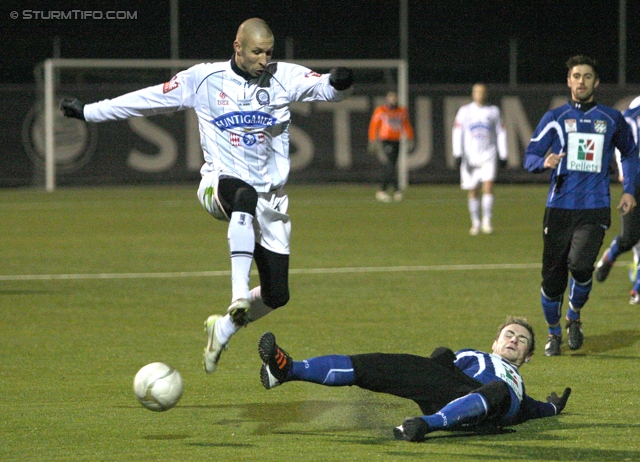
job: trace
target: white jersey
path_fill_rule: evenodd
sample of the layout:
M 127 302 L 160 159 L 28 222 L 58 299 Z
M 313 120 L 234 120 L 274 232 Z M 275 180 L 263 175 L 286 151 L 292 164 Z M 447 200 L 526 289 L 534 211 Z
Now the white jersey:
M 224 63 L 207 63 L 199 64 L 177 74 L 168 82 L 129 93 L 116 98 L 85 105 L 84 110 L 85 119 L 90 122 L 98 122 L 144 116 L 193 108 L 197 114 L 205 163 L 200 171 L 202 175 L 214 171 L 240 178 L 253 186 L 258 192 L 263 193 L 281 188 L 287 181 L 290 169 L 289 146 L 290 102 L 341 101 L 345 96 L 345 92 L 335 90 L 329 83 L 329 74 L 322 75 L 302 66 L 283 62 L 270 63 L 260 77 L 247 80 L 239 69 L 229 61 Z
M 495 161 L 497 154 L 501 160 L 507 160 L 507 148 L 506 131 L 502 122 L 499 108 L 495 106 L 479 106 L 475 102 L 462 106 L 458 111 L 454 123 L 452 144 L 454 157 L 458 158 L 462 157 L 468 166 L 477 167 L 489 161 Z

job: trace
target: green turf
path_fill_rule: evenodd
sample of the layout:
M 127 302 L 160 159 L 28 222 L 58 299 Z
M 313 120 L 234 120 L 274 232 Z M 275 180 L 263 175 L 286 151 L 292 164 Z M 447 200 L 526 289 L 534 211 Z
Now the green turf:
M 140 187 L 61 189 L 51 194 L 33 190 L 0 190 L 0 460 L 258 460 L 263 461 L 316 460 L 542 460 L 640 460 L 639 377 L 640 308 L 628 304 L 629 281 L 624 263 L 616 266 L 606 284 L 596 283 L 583 317 L 586 339 L 583 349 L 554 358 L 543 357 L 545 326 L 539 303 L 541 228 L 546 186 L 496 186 L 494 235 L 470 237 L 465 195 L 455 186 L 412 186 L 401 204 L 376 203 L 372 186 L 293 186 L 288 189 L 293 227 L 290 286 L 292 297 L 288 305 L 237 334 L 212 377 L 201 370 L 201 353 L 206 341 L 201 324 L 210 313 L 224 311 L 230 299 L 229 265 L 225 225 L 209 217 L 196 200 L 195 187 Z M 538 331 L 538 354 L 521 370 L 530 395 L 539 399 L 570 385 L 574 391 L 563 416 L 531 421 L 506 434 L 480 437 L 436 432 L 424 445 L 394 441 L 390 429 L 420 411 L 412 402 L 353 388 L 330 388 L 295 382 L 266 392 L 260 384 L 257 339 L 266 330 L 273 331 L 284 348 L 297 359 L 328 353 L 405 352 L 428 355 L 435 346 L 490 348 L 496 327 L 509 313 L 527 315 Z M 153 361 L 165 361 L 181 371 L 186 387 L 179 406 L 162 414 L 146 411 L 133 397 L 132 380 L 139 367 Z M 615 213 L 607 244 L 620 227 Z

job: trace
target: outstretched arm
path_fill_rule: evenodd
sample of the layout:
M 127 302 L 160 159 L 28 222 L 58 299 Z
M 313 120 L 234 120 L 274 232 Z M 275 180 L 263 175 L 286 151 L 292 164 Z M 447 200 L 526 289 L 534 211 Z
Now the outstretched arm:
M 538 401 L 526 395 L 524 397 L 521 403 L 520 411 L 517 418 L 518 423 L 533 419 L 554 416 L 562 412 L 564 409 L 571 393 L 571 388 L 566 388 L 561 396 L 558 396 L 556 392 L 552 392 L 546 399 L 546 402 Z
M 195 93 L 194 87 L 195 75 L 201 65 L 197 65 L 185 71 L 180 72 L 168 82 L 148 87 L 122 95 L 112 99 L 107 99 L 86 105 L 74 98 L 63 99 L 60 104 L 60 108 L 64 116 L 75 118 L 89 122 L 102 122 L 110 120 L 119 120 L 134 117 L 147 116 L 162 113 L 177 111 L 192 107 Z

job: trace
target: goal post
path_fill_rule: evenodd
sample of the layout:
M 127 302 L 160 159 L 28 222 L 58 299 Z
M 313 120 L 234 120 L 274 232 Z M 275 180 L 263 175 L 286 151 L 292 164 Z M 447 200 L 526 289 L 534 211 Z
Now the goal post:
M 56 185 L 55 120 L 58 102 L 56 98 L 56 72 L 62 69 L 165 69 L 175 72 L 204 62 L 223 62 L 229 59 L 198 60 L 132 59 L 68 59 L 52 58 L 44 61 L 43 70 L 44 133 L 45 191 L 50 192 L 55 191 Z M 288 62 L 301 65 L 314 70 L 325 70 L 341 66 L 356 69 L 387 70 L 397 70 L 397 88 L 399 105 L 407 107 L 409 101 L 408 64 L 406 60 L 381 59 L 350 60 L 352 59 L 338 60 L 285 60 Z M 399 187 L 405 190 L 408 184 L 407 151 L 407 143 L 401 139 L 398 163 L 398 173 Z

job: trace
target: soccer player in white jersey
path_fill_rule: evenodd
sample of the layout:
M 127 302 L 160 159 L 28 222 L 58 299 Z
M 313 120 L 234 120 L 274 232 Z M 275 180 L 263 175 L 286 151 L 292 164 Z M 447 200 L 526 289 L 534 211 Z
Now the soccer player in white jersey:
M 502 122 L 499 107 L 486 104 L 488 93 L 486 85 L 477 82 L 472 89 L 472 103 L 462 106 L 457 112 L 452 133 L 453 143 L 453 154 L 459 168 L 461 177 L 461 188 L 468 191 L 468 206 L 472 225 L 469 232 L 473 236 L 478 235 L 481 231 L 486 234 L 491 234 L 493 229 L 491 220 L 494 200 L 493 191 L 493 183 L 496 176 L 496 161 L 499 157 L 500 167 L 506 167 L 507 155 L 506 132 Z M 482 185 L 482 199 L 479 198 L 480 185 Z
M 114 99 L 85 105 L 76 99 L 65 99 L 60 104 L 65 116 L 93 122 L 99 122 L 151 115 L 193 108 L 197 114 L 205 163 L 202 168 L 198 197 L 204 208 L 214 217 L 228 222 L 228 242 L 231 260 L 232 297 L 226 315 L 210 315 L 205 322 L 207 345 L 204 352 L 204 367 L 207 373 L 214 372 L 228 341 L 240 328 L 282 306 L 289 300 L 288 280 L 291 224 L 287 213 L 288 197 L 284 189 L 290 170 L 289 148 L 290 102 L 328 101 L 339 102 L 345 98 L 353 80 L 352 70 L 343 67 L 333 68 L 330 73 L 322 75 L 302 66 L 282 62 L 271 63 L 275 38 L 267 23 L 257 17 L 242 22 L 233 43 L 234 53 L 229 62 L 199 64 L 177 74 L 168 82 L 123 95 Z M 251 265 L 254 259 L 260 276 L 260 285 L 251 290 L 249 285 Z

